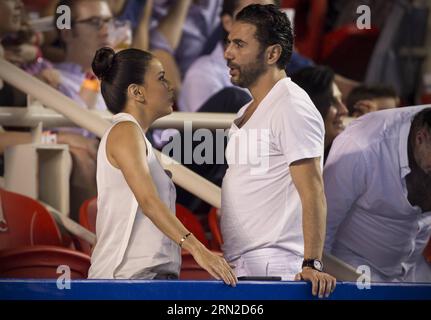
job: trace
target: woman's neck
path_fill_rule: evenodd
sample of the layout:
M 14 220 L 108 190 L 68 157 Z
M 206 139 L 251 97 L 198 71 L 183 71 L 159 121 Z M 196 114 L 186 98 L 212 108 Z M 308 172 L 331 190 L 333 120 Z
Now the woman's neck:
M 134 105 L 128 105 L 124 108 L 123 112 L 125 112 L 131 114 L 138 122 L 144 132 L 147 132 L 151 125 L 156 119 L 148 112 L 144 111 L 142 106 L 139 107 L 133 104 Z

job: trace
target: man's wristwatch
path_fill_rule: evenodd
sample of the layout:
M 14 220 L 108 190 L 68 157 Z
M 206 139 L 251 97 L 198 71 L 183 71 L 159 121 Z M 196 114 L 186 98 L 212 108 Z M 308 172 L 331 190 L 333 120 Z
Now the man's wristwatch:
M 302 264 L 302 268 L 307 267 L 309 267 L 320 272 L 324 271 L 323 270 L 323 264 L 320 260 L 316 259 L 304 259 Z

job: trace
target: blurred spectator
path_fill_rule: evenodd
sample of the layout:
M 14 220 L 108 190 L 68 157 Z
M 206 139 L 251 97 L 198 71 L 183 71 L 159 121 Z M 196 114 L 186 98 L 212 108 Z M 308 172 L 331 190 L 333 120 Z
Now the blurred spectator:
M 15 64 L 29 73 L 48 83 L 49 84 L 54 87 L 58 87 L 60 75 L 53 67 L 51 63 L 45 59 L 42 54 L 41 47 L 43 44 L 44 38 L 42 33 L 34 31 L 29 24 L 29 18 L 21 4 L 21 17 L 19 30 L 9 33 L 3 37 L 2 42 L 5 52 L 5 59 Z
M 98 80 L 92 75 L 91 68 L 91 63 L 97 49 L 109 45 L 108 36 L 109 26 L 113 24 L 113 17 L 107 2 L 100 0 L 91 1 L 79 0 L 65 0 L 59 2 L 58 6 L 62 5 L 66 5 L 71 8 L 72 16 L 72 29 L 67 29 L 59 30 L 60 41 L 64 44 L 66 52 L 65 61 L 54 66 L 61 72 L 59 90 L 74 100 L 84 107 L 90 109 L 107 110 L 106 105 L 100 92 Z
M 146 49 L 146 35 L 144 31 L 146 27 L 146 20 L 150 19 L 150 26 L 149 49 L 164 65 L 167 79 L 172 83 L 177 93 L 180 91 L 182 78 L 189 67 L 200 55 L 208 39 L 219 23 L 219 13 L 222 0 L 184 0 L 180 1 L 172 0 L 124 0 L 122 1 L 109 1 L 118 19 L 130 21 L 134 32 L 134 47 Z M 135 40 L 140 42 L 140 46 L 136 46 Z
M 22 4 L 20 1 L 16 0 L 17 1 L 0 1 L 0 40 L 2 40 L 7 34 L 18 32 L 21 26 Z M 13 92 L 11 87 L 5 83 L 0 78 L 0 101 L 1 105 L 13 105 Z M 5 51 L 0 41 L 0 58 L 5 58 Z
M 184 0 L 180 1 L 172 0 L 155 0 L 151 25 L 151 33 L 150 46 L 151 50 L 158 49 L 169 51 L 174 54 L 182 75 L 184 75 L 189 67 L 200 55 L 208 38 L 219 24 L 219 16 L 222 4 L 222 0 Z
M 322 116 L 325 126 L 325 139 L 324 143 L 325 149 L 325 161 L 334 140 L 344 129 L 343 118 L 349 113 L 342 101 L 342 95 L 335 82 L 335 76 L 333 70 L 325 66 L 317 66 L 303 69 L 292 76 L 292 80 L 306 91 Z
M 362 115 L 370 112 L 382 110 L 387 109 L 396 108 L 400 105 L 400 100 L 397 94 L 393 88 L 389 86 L 377 85 L 372 86 L 368 85 L 362 85 L 353 89 L 349 95 L 346 100 L 346 104 L 348 108 L 350 116 L 354 117 L 358 117 Z
M 431 234 L 431 108 L 423 106 L 380 111 L 360 117 L 353 123 L 335 140 L 324 169 L 325 192 L 328 206 L 325 251 L 334 255 L 355 268 L 362 266 L 369 266 L 371 280 L 377 282 L 399 281 L 404 282 L 416 282 L 431 281 L 431 265 L 427 264 L 422 254 Z
M 4 36 L 16 33 L 21 29 L 22 5 L 20 0 L 14 1 L 0 1 L 0 38 L 4 39 Z M 32 142 L 32 137 L 30 132 L 24 132 L 2 131 L 0 133 L 0 154 L 3 154 L 6 148 L 14 145 L 30 143 Z M 60 143 L 69 143 L 71 148 L 77 148 L 82 150 L 86 150 L 91 153 L 92 157 L 95 157 L 96 146 L 83 138 L 84 137 L 75 137 L 69 134 L 59 134 L 57 141 Z M 3 48 L 0 44 L 0 53 L 3 53 Z

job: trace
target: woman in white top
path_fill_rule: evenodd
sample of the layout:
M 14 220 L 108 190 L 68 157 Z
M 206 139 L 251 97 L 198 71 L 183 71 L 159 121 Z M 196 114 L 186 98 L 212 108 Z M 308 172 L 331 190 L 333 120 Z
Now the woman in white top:
M 172 112 L 173 91 L 164 76 L 164 71 L 160 62 L 147 52 L 135 49 L 128 49 L 115 53 L 110 47 L 97 50 L 92 66 L 94 72 L 101 81 L 102 94 L 109 110 L 115 114 L 113 124 L 104 135 L 99 146 L 97 165 L 98 211 L 96 226 L 97 242 L 93 252 L 89 278 L 108 279 L 166 279 L 177 278 L 181 267 L 180 251 L 181 247 L 190 252 L 198 263 L 202 267 L 217 279 L 221 279 L 227 284 L 235 286 L 237 279 L 225 259 L 212 253 L 189 232 L 175 216 L 175 188 L 170 178 L 165 172 L 153 153 L 151 144 L 145 137 L 145 133 L 155 120 Z

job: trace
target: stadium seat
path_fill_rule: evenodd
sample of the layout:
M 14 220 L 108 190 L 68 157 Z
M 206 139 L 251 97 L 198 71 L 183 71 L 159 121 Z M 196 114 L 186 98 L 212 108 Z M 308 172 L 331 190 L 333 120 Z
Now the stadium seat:
M 9 249 L 21 246 L 46 245 L 59 246 L 63 246 L 63 243 L 60 231 L 54 219 L 46 209 L 40 203 L 33 199 L 26 196 L 0 189 L 0 204 L 3 211 L 4 221 L 0 223 L 0 250 Z
M 379 36 L 380 32 L 377 28 L 359 30 L 356 25 L 352 24 L 343 26 L 325 35 L 322 41 L 323 45 L 321 49 L 321 55 L 316 61 L 321 64 L 328 65 L 341 75 L 357 81 L 363 81 L 366 73 L 368 64 Z
M 95 197 L 85 201 L 80 207 L 79 220 L 80 225 L 84 227 L 90 231 L 94 233 L 96 232 L 96 228 L 97 206 L 97 197 Z
M 281 8 L 291 8 L 295 10 L 294 28 L 295 38 L 295 46 L 299 53 L 313 60 L 315 60 L 318 56 L 324 33 L 324 25 L 328 4 L 328 0 L 281 0 Z
M 0 278 L 33 278 L 56 279 L 65 271 L 57 273 L 57 268 L 63 265 L 69 267 L 71 279 L 86 279 L 90 265 L 90 257 L 82 253 L 72 250 L 60 247 L 50 246 L 26 246 L 12 249 L 0 250 Z
M 423 253 L 426 260 L 430 263 L 431 263 L 431 237 L 430 239 L 427 246 L 424 251 Z

